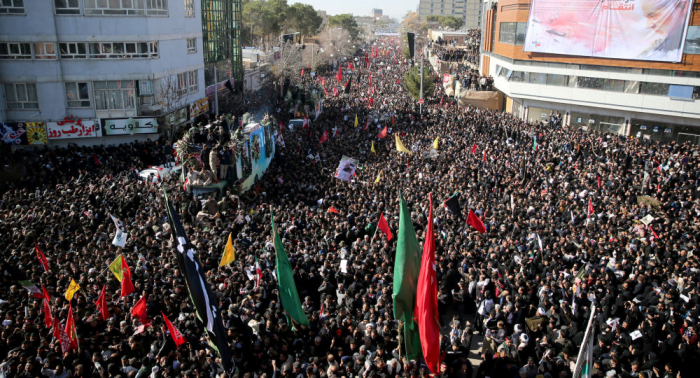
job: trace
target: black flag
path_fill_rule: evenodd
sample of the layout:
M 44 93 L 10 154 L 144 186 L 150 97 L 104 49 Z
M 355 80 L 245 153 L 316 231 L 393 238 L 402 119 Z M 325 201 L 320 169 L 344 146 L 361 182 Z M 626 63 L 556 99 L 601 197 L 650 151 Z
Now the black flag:
M 351 85 L 352 77 L 350 77 L 348 81 L 345 85 L 344 88 L 344 92 L 345 94 L 349 94 Z
M 206 281 L 206 273 L 194 247 L 189 242 L 185 234 L 184 229 L 175 210 L 170 203 L 167 193 L 164 188 L 166 206 L 168 213 L 168 217 L 176 239 L 176 248 L 175 252 L 180 270 L 184 275 L 190 295 L 198 317 L 205 326 L 211 346 L 219 352 L 225 370 L 229 375 L 233 372 L 234 364 L 229 345 L 226 339 L 227 331 L 222 322 L 218 300 L 211 291 Z
M 461 210 L 459 202 L 459 191 L 452 196 L 444 202 L 444 206 L 451 212 L 461 219 Z

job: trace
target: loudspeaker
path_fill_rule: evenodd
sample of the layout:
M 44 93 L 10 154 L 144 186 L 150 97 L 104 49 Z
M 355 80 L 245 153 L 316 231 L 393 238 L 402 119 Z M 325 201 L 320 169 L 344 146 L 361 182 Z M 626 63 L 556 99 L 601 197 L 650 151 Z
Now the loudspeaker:
M 408 47 L 409 47 L 410 57 L 413 58 L 414 56 L 414 49 L 415 33 L 409 33 L 411 32 L 407 33 Z

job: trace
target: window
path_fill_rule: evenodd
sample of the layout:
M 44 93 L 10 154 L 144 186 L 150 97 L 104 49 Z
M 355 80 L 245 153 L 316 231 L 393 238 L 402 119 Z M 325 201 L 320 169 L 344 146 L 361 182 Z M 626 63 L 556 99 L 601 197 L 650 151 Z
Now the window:
M 4 88 L 6 101 L 6 105 L 7 109 L 39 109 L 36 89 L 36 85 L 32 83 L 11 83 L 9 84 L 4 84 Z
M 84 11 L 86 15 L 145 15 L 145 9 L 144 0 L 84 0 Z
M 546 83 L 546 85 L 557 86 L 566 86 L 567 84 L 567 75 L 549 74 L 547 74 Z
M 520 45 L 520 46 L 524 45 L 525 38 L 527 26 L 527 22 L 518 22 L 516 26 L 515 41 L 514 45 Z
M 639 94 L 656 95 L 660 95 L 667 96 L 669 91 L 669 84 L 659 83 L 644 82 L 640 83 L 640 87 Z
M 2 42 L 0 45 L 0 59 L 8 59 L 12 60 L 21 59 L 32 59 L 31 51 L 31 47 L 29 43 Z
M 79 0 L 54 0 L 55 8 L 55 13 L 58 15 L 80 15 L 80 9 Z
M 640 83 L 639 81 L 625 81 L 624 86 L 624 93 L 628 93 L 635 94 L 639 93 L 639 89 Z
M 533 84 L 546 84 L 546 80 L 547 74 L 530 72 L 528 75 L 527 80 L 528 78 L 527 82 Z
M 509 81 L 516 82 L 525 82 L 526 76 L 526 72 L 520 71 L 513 71 L 511 75 L 510 76 Z
M 135 81 L 123 80 L 121 81 L 101 81 L 93 83 L 94 91 L 94 98 L 97 110 L 130 110 L 135 109 Z
M 188 88 L 187 85 L 187 73 L 181 73 L 177 74 L 177 94 L 181 96 L 187 93 Z
M 197 49 L 196 42 L 196 38 L 187 38 L 187 52 L 190 53 L 196 53 Z
M 194 0 L 184 0 L 185 13 L 185 17 L 195 17 L 194 2 Z
M 168 14 L 167 0 L 146 0 L 146 9 L 148 15 L 163 16 L 167 16 Z
M 136 58 L 158 58 L 158 42 L 93 42 L 89 44 L 89 58 L 94 59 L 113 59 Z
M 700 54 L 700 26 L 688 26 L 686 37 L 684 52 L 686 54 Z
M 25 14 L 24 5 L 24 0 L 0 0 L 0 14 Z
M 500 24 L 499 41 L 501 43 L 514 44 L 515 41 L 516 23 L 512 22 L 503 22 Z
M 55 43 L 52 42 L 46 43 L 37 42 L 39 43 L 34 43 L 34 53 L 35 59 L 56 59 Z
M 624 90 L 624 80 L 609 79 L 605 79 L 603 85 L 603 90 L 608 91 L 619 92 L 623 92 Z
M 196 93 L 198 90 L 198 80 L 197 76 L 198 72 L 197 70 L 193 70 L 188 72 L 189 80 L 189 92 L 192 93 Z
M 90 107 L 90 100 L 89 96 L 88 83 L 84 82 L 67 82 L 65 85 L 67 104 L 68 108 L 73 108 Z
M 59 43 L 59 50 L 61 59 L 87 59 L 86 44 L 84 43 L 69 42 L 71 43 Z

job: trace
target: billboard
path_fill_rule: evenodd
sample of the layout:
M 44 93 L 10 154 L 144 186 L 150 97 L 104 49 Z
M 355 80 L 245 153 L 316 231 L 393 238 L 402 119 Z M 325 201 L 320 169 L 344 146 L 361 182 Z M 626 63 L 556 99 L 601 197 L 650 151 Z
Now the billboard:
M 73 116 L 69 116 L 60 121 L 46 121 L 47 135 L 49 140 L 62 139 L 85 138 L 98 137 L 102 137 L 102 132 L 99 119 L 86 119 L 84 120 Z
M 46 144 L 48 140 L 46 134 L 44 122 L 0 122 L 0 139 L 3 144 L 14 145 L 39 145 Z
M 141 134 L 158 133 L 158 121 L 154 118 L 129 118 L 127 119 L 108 119 L 104 120 L 103 135 L 107 136 L 120 135 L 128 135 Z
M 532 0 L 524 47 L 524 51 L 557 54 L 587 56 L 605 58 L 677 62 L 681 61 L 692 0 L 580 0 L 565 2 L 558 0 Z

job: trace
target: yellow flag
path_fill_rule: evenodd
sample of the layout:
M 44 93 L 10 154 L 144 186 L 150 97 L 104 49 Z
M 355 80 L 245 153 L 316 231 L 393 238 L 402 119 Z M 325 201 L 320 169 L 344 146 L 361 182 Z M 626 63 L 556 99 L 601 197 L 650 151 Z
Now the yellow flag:
M 397 151 L 404 152 L 411 154 L 411 153 L 403 144 L 399 138 L 398 134 L 394 134 L 395 136 L 396 147 Z
M 123 281 L 122 280 L 122 258 L 120 253 L 115 259 L 109 266 L 109 270 L 113 273 L 119 282 Z
M 374 146 L 374 142 L 372 140 L 371 151 L 371 152 L 376 154 L 376 151 Z
M 358 121 L 358 117 L 356 113 L 356 115 L 354 125 L 354 127 L 358 127 L 359 123 Z
M 436 138 L 433 143 L 433 147 L 436 151 L 438 149 L 439 143 L 439 137 L 436 137 Z
M 65 298 L 69 301 L 72 300 L 73 297 L 76 291 L 77 292 L 80 288 L 80 286 L 72 279 L 71 278 L 71 282 L 65 294 Z
M 228 242 L 227 243 L 219 266 L 224 266 L 229 264 L 234 261 L 235 261 L 235 252 L 233 248 L 232 239 L 232 234 L 229 234 Z
M 381 172 L 380 172 L 377 177 L 375 181 L 375 183 L 379 183 L 381 179 Z

